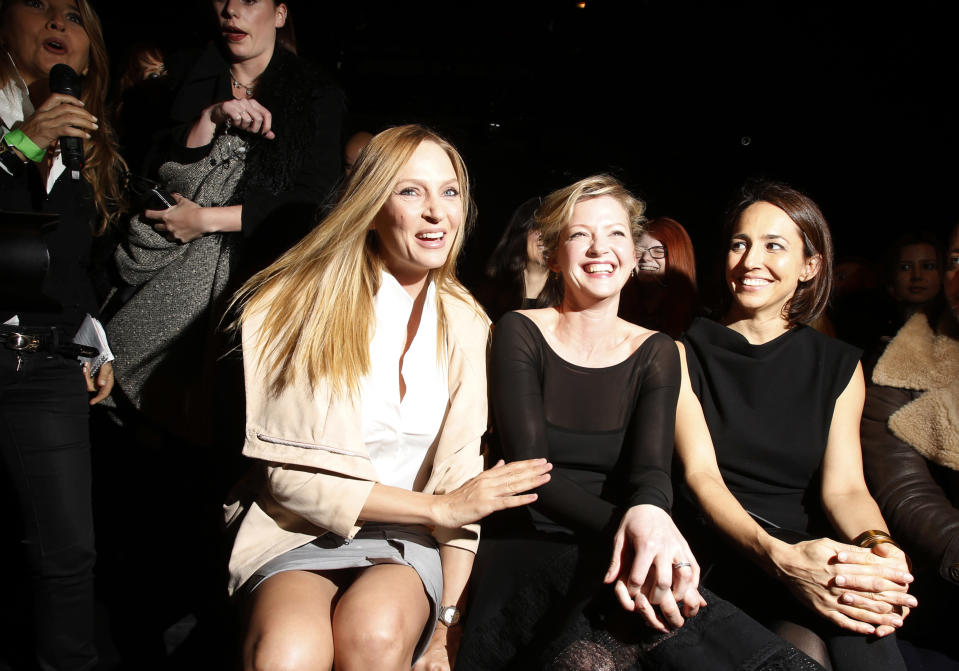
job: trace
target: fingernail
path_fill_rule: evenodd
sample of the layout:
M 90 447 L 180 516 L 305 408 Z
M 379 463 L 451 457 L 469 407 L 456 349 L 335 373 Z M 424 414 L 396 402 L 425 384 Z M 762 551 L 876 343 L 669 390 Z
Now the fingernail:
M 903 625 L 903 621 L 901 619 L 896 618 L 892 620 L 895 627 L 900 627 Z
M 845 577 L 841 575 L 835 577 L 835 584 L 840 586 L 845 585 L 846 581 Z
M 88 133 L 85 133 L 85 137 L 86 139 L 90 139 L 91 137 L 92 136 Z
M 94 116 L 93 119 L 94 122 L 98 122 L 98 118 Z
M 914 608 L 918 606 L 918 601 L 914 598 L 910 597 L 907 602 L 909 606 Z
M 912 581 L 914 580 L 914 576 L 912 574 L 908 573 L 904 573 L 903 575 L 903 579 L 907 581 Z
M 846 561 L 847 557 L 847 553 L 845 552 L 839 552 L 837 555 L 837 559 L 842 562 Z
M 852 596 L 848 594 L 845 594 L 842 596 L 842 600 L 844 603 L 851 604 L 855 601 L 854 600 Z

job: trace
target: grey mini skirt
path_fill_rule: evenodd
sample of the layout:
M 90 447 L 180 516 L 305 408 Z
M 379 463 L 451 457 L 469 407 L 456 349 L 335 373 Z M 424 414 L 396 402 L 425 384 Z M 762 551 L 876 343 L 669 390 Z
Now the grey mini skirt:
M 379 564 L 396 564 L 410 566 L 419 576 L 430 604 L 430 616 L 417 645 L 413 659 L 414 663 L 425 650 L 434 631 L 443 587 L 441 562 L 437 543 L 426 527 L 415 525 L 402 525 L 366 522 L 352 539 L 346 539 L 329 532 L 311 542 L 273 558 L 254 572 L 243 589 L 249 594 L 268 578 L 278 573 L 293 570 L 318 571 L 367 567 Z

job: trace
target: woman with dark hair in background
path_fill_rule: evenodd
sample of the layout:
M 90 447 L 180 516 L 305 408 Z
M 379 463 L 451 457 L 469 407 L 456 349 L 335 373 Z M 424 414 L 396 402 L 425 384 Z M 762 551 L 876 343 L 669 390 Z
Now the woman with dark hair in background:
M 943 264 L 938 239 L 929 232 L 908 233 L 897 240 L 887 252 L 884 271 L 888 292 L 897 306 L 902 324 L 918 311 L 922 311 L 929 317 L 937 315 L 942 304 L 941 297 Z
M 117 131 L 121 149 L 132 173 L 139 176 L 143 173 L 147 155 L 157 141 L 157 135 L 167 126 L 172 95 L 171 84 L 168 74 L 164 49 L 157 42 L 138 42 L 127 48 L 125 61 L 112 94 L 112 118 Z
M 838 299 L 833 305 L 833 312 L 846 311 L 839 319 L 845 322 L 839 336 L 844 338 L 852 330 L 853 337 L 864 341 L 863 371 L 868 380 L 871 376 L 873 368 L 886 346 L 902 326 L 918 311 L 935 321 L 943 305 L 941 293 L 943 261 L 938 239 L 931 231 L 908 232 L 893 242 L 884 255 L 881 268 L 884 288 L 878 301 L 870 303 L 865 296 L 856 297 L 853 305 Z M 847 326 L 852 321 L 862 333 L 861 335 Z
M 721 322 L 697 318 L 683 338 L 688 366 L 677 410 L 676 443 L 688 486 L 708 524 L 688 526 L 707 573 L 706 586 L 736 604 L 830 669 L 905 669 L 892 635 L 916 600 L 905 591 L 912 580 L 905 555 L 893 541 L 864 480 L 858 432 L 865 390 L 858 350 L 807 327 L 823 310 L 831 291 L 832 243 L 826 221 L 813 200 L 779 183 L 759 183 L 748 187 L 728 218 L 725 281 L 728 293 Z
M 945 306 L 936 319 L 918 310 L 888 344 L 875 366 L 867 393 L 861 428 L 866 478 L 897 540 L 912 557 L 917 578 L 915 588 L 922 605 L 907 622 L 899 638 L 907 661 L 921 669 L 955 669 L 959 663 L 959 642 L 956 638 L 954 606 L 959 595 L 959 394 L 959 226 L 954 227 L 947 249 L 943 288 Z
M 94 549 L 88 407 L 109 395 L 113 381 L 111 363 L 104 363 L 94 372 L 96 395 L 88 396 L 74 338 L 86 317 L 98 312 L 89 272 L 93 237 L 103 232 L 118 210 L 122 166 L 104 107 L 109 78 L 107 56 L 99 21 L 87 0 L 0 0 L 0 113 L 3 139 L 0 143 L 0 208 L 6 211 L 52 214 L 57 223 L 41 235 L 50 264 L 41 289 L 45 301 L 24 305 L 24 295 L 11 295 L 0 287 L 0 467 L 6 499 L 4 532 L 16 534 L 26 570 L 5 566 L 15 596 L 18 582 L 12 574 L 26 574 L 32 602 L 28 607 L 31 633 L 17 641 L 18 629 L 4 626 L 3 654 L 11 653 L 25 640 L 33 640 L 34 660 L 9 659 L 11 667 L 68 670 L 92 669 L 98 661 L 94 643 Z M 82 98 L 50 91 L 50 70 L 56 63 L 69 65 L 80 77 Z M 63 164 L 59 139 L 66 136 L 80 139 L 86 159 L 82 170 L 75 174 Z M 19 602 L 5 598 L 5 608 Z M 110 354 L 100 346 L 102 359 Z
M 675 339 L 689 326 L 697 312 L 699 303 L 696 281 L 696 263 L 691 239 L 685 229 L 676 221 L 666 216 L 649 220 L 645 232 L 637 242 L 638 259 L 635 280 L 628 283 L 624 289 L 620 312 L 623 318 L 648 328 L 665 332 Z
M 302 236 L 313 224 L 316 209 L 339 177 L 339 144 L 343 99 L 340 91 L 309 65 L 278 44 L 278 33 L 288 20 L 288 5 L 270 0 L 212 0 L 219 25 L 222 44 L 206 49 L 174 99 L 172 115 L 185 123 L 174 132 L 170 159 L 161 166 L 160 175 L 170 207 L 154 204 L 131 221 L 129 235 L 115 255 L 120 278 L 137 291 L 110 320 L 108 330 L 119 354 L 116 366 L 122 406 L 135 408 L 150 420 L 192 442 L 202 444 L 212 440 L 214 366 L 224 344 L 215 331 L 223 313 L 225 299 L 240 282 Z
M 541 239 L 534 215 L 542 200 L 538 196 L 525 201 L 514 211 L 509 223 L 498 242 L 487 263 L 485 270 L 486 279 L 476 289 L 475 295 L 494 321 L 510 310 L 542 307 L 553 303 L 552 296 L 555 288 L 545 291 L 550 271 L 545 264 Z
M 175 94 L 170 113 L 179 125 L 172 130 L 161 167 L 159 200 L 134 217 L 115 257 L 119 277 L 135 291 L 106 325 L 117 354 L 116 422 L 102 422 L 104 433 L 120 423 L 119 434 L 103 438 L 118 446 L 137 445 L 137 450 L 123 449 L 128 467 L 148 474 L 140 482 L 118 483 L 114 495 L 121 502 L 139 494 L 155 504 L 154 551 L 133 561 L 121 553 L 115 572 L 117 598 L 136 616 L 120 617 L 126 638 L 154 638 L 153 645 L 139 644 L 138 650 L 164 655 L 161 636 L 166 636 L 168 649 L 177 647 L 191 624 L 199 622 L 194 635 L 223 627 L 222 549 L 213 541 L 220 526 L 220 503 L 243 465 L 239 452 L 243 422 L 242 382 L 239 356 L 223 357 L 229 346 L 220 325 L 231 294 L 253 271 L 264 266 L 313 227 L 317 209 L 339 177 L 340 127 L 345 105 L 340 90 L 310 64 L 281 46 L 280 35 L 289 18 L 288 4 L 272 0 L 211 0 L 208 5 L 220 38 L 202 52 Z M 145 570 L 158 575 L 157 601 L 147 606 L 131 598 L 128 586 Z M 131 511 L 112 506 L 117 532 L 130 524 Z M 163 568 L 189 561 L 195 570 L 176 577 Z M 172 480 L 181 483 L 177 497 L 164 496 Z

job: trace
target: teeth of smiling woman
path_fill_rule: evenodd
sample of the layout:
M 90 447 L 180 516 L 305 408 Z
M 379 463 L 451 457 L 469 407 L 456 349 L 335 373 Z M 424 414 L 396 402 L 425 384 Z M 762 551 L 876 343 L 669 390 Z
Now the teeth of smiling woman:
M 743 285 L 748 286 L 764 286 L 768 284 L 769 280 L 764 279 L 744 278 L 742 281 Z
M 587 273 L 609 273 L 613 272 L 613 266 L 610 264 L 590 264 L 585 267 Z
M 415 236 L 421 239 L 431 240 L 435 240 L 443 238 L 445 234 L 442 232 L 423 232 L 425 233 L 420 233 Z

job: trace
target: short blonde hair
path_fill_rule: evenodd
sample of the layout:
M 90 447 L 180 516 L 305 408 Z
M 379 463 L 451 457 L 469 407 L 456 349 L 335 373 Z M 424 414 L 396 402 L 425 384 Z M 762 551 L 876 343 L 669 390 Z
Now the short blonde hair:
M 263 321 L 256 342 L 272 361 L 271 392 L 278 393 L 291 384 L 299 371 L 305 371 L 311 388 L 321 379 L 326 379 L 334 393 L 353 396 L 370 367 L 369 348 L 374 322 L 374 300 L 383 263 L 378 252 L 375 232 L 370 229 L 375 217 L 387 201 L 398 174 L 422 142 L 433 142 L 443 149 L 452 162 L 461 195 L 463 225 L 456 231 L 446 263 L 430 273 L 438 293 L 461 297 L 469 295 L 456 278 L 457 259 L 475 216 L 465 164 L 456 149 L 439 135 L 417 124 L 390 128 L 373 137 L 360 154 L 338 203 L 316 228 L 270 266 L 253 276 L 239 291 L 234 301 L 242 306 L 240 326 L 254 313 L 262 313 Z M 439 331 L 442 339 L 447 330 L 442 305 L 438 300 Z
M 551 265 L 555 260 L 557 251 L 563 232 L 570 222 L 575 205 L 583 201 L 604 196 L 611 196 L 623 207 L 628 216 L 630 232 L 635 245 L 644 231 L 645 217 L 645 203 L 632 194 L 619 180 L 607 174 L 600 174 L 584 178 L 547 196 L 535 214 L 547 265 Z M 554 296 L 553 305 L 560 303 L 563 295 L 562 278 L 551 275 L 543 292 L 548 295 Z

